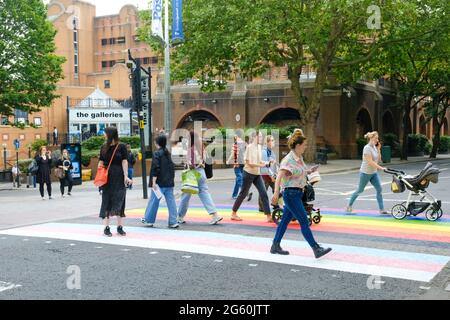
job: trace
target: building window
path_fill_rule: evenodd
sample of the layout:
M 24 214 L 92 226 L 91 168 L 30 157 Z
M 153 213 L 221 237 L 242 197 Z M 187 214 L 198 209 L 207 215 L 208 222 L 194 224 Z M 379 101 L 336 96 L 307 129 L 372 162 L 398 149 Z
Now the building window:
M 107 68 L 108 66 L 108 61 L 102 61 L 102 68 Z
M 78 65 L 78 56 L 76 53 L 74 56 L 74 64 L 77 65 Z
M 8 117 L 9 116 L 6 116 L 2 115 L 1 118 L 1 122 L 0 124 L 3 125 L 7 125 L 9 124 Z
M 75 78 L 78 78 L 78 66 L 75 66 L 74 68 Z
M 19 140 L 25 140 L 25 135 L 24 134 L 20 134 L 19 136 Z
M 7 134 L 3 134 L 2 137 L 3 141 L 5 141 L 9 140 L 9 135 Z
M 104 87 L 105 89 L 109 89 L 110 87 L 110 80 L 104 80 Z
M 14 112 L 15 122 L 18 123 L 27 124 L 28 122 L 28 113 L 24 111 L 17 109 L 16 108 Z
M 76 29 L 73 34 L 74 36 L 74 42 L 78 42 L 78 35 Z
M 143 64 L 146 64 L 144 65 L 149 64 L 150 60 L 150 58 L 149 57 L 145 57 L 144 59 L 143 57 Z
M 34 125 L 39 126 L 43 125 L 42 124 L 41 118 L 39 117 L 35 117 L 34 120 Z
M 74 47 L 75 53 L 78 53 L 78 44 L 76 43 L 74 43 Z
M 150 58 L 151 60 L 151 64 L 157 64 L 158 62 L 158 58 L 159 57 L 155 56 Z
M 110 38 L 109 40 L 109 44 L 113 45 L 114 44 L 116 43 L 116 38 Z
M 126 40 L 125 41 L 125 37 L 121 37 L 117 38 L 117 43 L 120 44 L 125 44 Z
M 108 39 L 102 39 L 101 42 L 102 46 L 104 46 L 108 44 Z
M 39 134 L 35 134 L 35 139 L 41 139 L 41 135 Z
M 138 35 L 134 35 L 133 38 L 134 42 L 140 42 L 139 36 Z
M 116 62 L 114 61 L 116 60 L 113 60 L 109 61 L 109 66 L 112 67 L 114 66 Z

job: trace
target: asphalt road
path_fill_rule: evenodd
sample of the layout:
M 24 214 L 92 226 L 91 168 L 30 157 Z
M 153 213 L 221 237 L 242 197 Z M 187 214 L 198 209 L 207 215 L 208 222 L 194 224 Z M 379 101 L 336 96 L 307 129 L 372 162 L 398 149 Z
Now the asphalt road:
M 198 197 L 193 197 L 186 223 L 177 230 L 168 230 L 165 209 L 159 213 L 156 228 L 144 228 L 139 221 L 146 204 L 138 187 L 127 194 L 127 214 L 126 225 L 127 237 L 101 237 L 102 227 L 97 215 L 100 201 L 97 189 L 84 187 L 75 188 L 71 198 L 41 201 L 36 190 L 0 191 L 0 299 L 239 299 L 417 299 L 450 299 L 450 268 L 450 163 L 438 162 L 442 170 L 439 183 L 428 188 L 429 192 L 443 201 L 444 215 L 440 222 L 424 221 L 423 213 L 416 220 L 408 218 L 402 221 L 378 215 L 374 189 L 369 187 L 354 205 L 356 215 L 348 216 L 342 212 L 358 180 L 358 172 L 326 175 L 316 187 L 316 206 L 323 210 L 323 221 L 311 227 L 318 242 L 333 247 L 332 255 L 314 261 L 295 222 L 291 223 L 282 243 L 283 248 L 291 251 L 291 261 L 267 253 L 277 226 L 264 222 L 264 217 L 256 211 L 257 199 L 247 202 L 240 213 L 244 222 L 229 221 L 232 181 L 216 181 L 209 184 L 210 190 L 224 220 L 217 227 L 208 225 L 209 218 L 201 206 Z M 406 198 L 407 194 L 391 194 L 389 185 L 391 177 L 382 173 L 383 190 L 387 209 Z M 417 174 L 425 164 L 410 164 L 401 169 L 412 174 Z

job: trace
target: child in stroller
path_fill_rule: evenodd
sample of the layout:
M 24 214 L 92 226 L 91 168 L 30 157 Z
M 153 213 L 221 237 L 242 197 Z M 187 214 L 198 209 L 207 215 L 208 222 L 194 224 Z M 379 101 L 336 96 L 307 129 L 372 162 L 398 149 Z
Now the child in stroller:
M 307 176 L 307 183 L 304 190 L 302 202 L 305 209 L 308 215 L 308 222 L 311 227 L 312 223 L 319 224 L 321 220 L 320 208 L 314 208 L 314 206 L 311 202 L 315 200 L 315 192 L 313 186 L 321 180 L 319 172 L 315 171 Z M 283 214 L 283 202 L 282 197 L 279 197 L 279 203 L 273 207 L 272 216 L 273 221 L 277 224 L 280 222 Z M 292 221 L 296 221 L 293 218 Z
M 401 193 L 405 191 L 405 188 L 410 191 L 407 201 L 393 206 L 391 212 L 392 216 L 396 219 L 403 219 L 408 215 L 416 216 L 425 211 L 426 218 L 431 221 L 434 221 L 438 219 L 442 216 L 441 201 L 436 199 L 426 190 L 428 188 L 430 181 L 437 184 L 440 170 L 429 161 L 419 174 L 415 176 L 407 175 L 402 171 L 389 168 L 384 171 L 387 173 L 393 175 L 393 180 L 391 184 L 391 190 L 395 193 Z M 421 198 L 419 201 L 413 201 L 411 198 L 416 196 Z

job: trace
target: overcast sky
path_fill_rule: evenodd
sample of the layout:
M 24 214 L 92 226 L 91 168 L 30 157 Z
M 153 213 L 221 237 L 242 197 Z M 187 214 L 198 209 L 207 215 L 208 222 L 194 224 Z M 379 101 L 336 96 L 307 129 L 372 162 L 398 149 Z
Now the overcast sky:
M 119 13 L 119 11 L 124 5 L 131 4 L 137 6 L 140 10 L 145 9 L 149 7 L 150 0 L 82 0 L 82 1 L 91 3 L 96 6 L 96 15 L 99 16 L 115 14 Z M 43 0 L 46 4 L 50 2 L 50 0 Z

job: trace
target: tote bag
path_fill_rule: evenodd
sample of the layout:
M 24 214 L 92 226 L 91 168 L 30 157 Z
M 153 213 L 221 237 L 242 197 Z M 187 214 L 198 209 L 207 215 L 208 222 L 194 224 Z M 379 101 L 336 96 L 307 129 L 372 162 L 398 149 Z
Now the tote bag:
M 113 159 L 119 145 L 118 143 L 115 149 L 109 163 L 108 167 L 106 169 L 104 166 L 98 167 L 96 175 L 94 182 L 94 185 L 98 187 L 104 186 L 108 181 L 108 172 Z
M 199 192 L 198 180 L 199 180 L 201 176 L 200 173 L 193 169 L 189 169 L 191 170 L 185 170 L 183 171 L 181 176 L 182 180 L 182 184 L 181 191 L 187 193 L 194 194 L 198 194 Z

